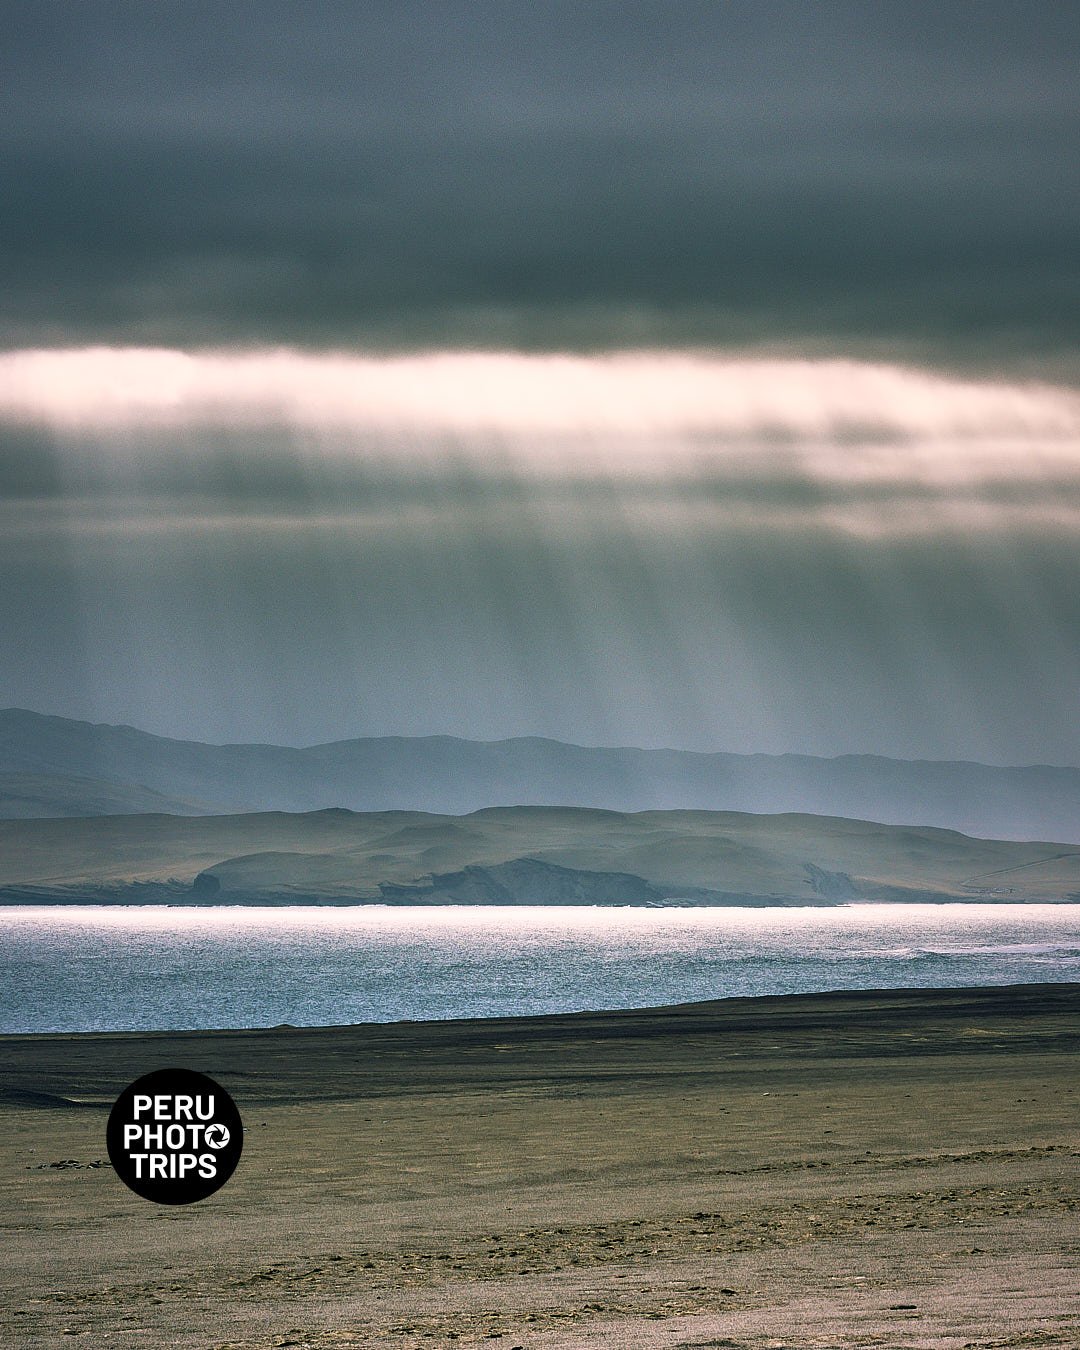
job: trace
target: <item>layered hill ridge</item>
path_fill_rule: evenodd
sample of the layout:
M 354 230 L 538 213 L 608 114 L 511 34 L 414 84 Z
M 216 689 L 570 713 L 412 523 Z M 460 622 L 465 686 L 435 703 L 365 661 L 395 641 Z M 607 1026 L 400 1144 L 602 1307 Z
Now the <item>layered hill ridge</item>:
M 578 746 L 536 737 L 482 743 L 447 736 L 362 738 L 303 748 L 253 744 L 215 745 L 164 738 L 126 726 L 107 726 L 10 709 L 0 712 L 0 813 L 3 817 L 92 815 L 162 810 L 192 815 L 274 811 L 305 812 L 337 806 L 360 812 L 401 810 L 460 815 L 497 805 L 586 806 L 624 812 L 685 809 L 775 814 L 792 812 L 941 827 L 988 838 L 1080 840 L 1080 769 L 1048 766 L 1003 767 L 958 761 L 905 761 L 866 755 L 826 758 Z
M 1080 899 L 1080 847 L 974 839 L 952 831 L 791 814 L 774 816 L 692 811 L 623 813 L 581 808 L 503 806 L 458 817 L 411 812 L 353 813 L 339 809 L 305 814 L 273 813 L 195 817 L 152 815 L 0 822 L 0 902 L 240 904 L 590 904 L 823 905 L 862 901 L 1074 901 Z

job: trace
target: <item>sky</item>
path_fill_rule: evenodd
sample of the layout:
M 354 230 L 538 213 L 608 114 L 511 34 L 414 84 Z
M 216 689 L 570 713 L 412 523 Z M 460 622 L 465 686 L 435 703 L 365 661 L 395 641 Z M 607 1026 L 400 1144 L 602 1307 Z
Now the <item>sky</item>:
M 1080 100 L 1075 92 L 1080 12 L 1073 4 L 923 3 L 428 3 L 62 3 L 0 4 L 0 168 L 7 191 L 0 232 L 0 703 L 186 737 L 304 743 L 371 734 L 545 735 L 584 743 L 1080 764 Z

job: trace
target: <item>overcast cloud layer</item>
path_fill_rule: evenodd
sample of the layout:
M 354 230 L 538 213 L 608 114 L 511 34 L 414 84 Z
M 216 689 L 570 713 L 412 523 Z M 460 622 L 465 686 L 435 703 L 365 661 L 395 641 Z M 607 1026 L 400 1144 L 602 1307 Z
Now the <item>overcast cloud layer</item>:
M 795 0 L 594 0 L 501 4 L 501 0 L 239 1 L 235 3 L 37 0 L 2 4 L 4 73 L 0 96 L 0 155 L 10 194 L 0 221 L 2 332 L 13 345 L 111 340 L 188 345 L 203 342 L 585 346 L 694 341 L 903 353 L 919 359 L 1008 363 L 1062 362 L 1073 374 L 1080 327 L 1078 9 L 1073 3 L 836 3 Z
M 1073 4 L 921 3 L 429 3 L 1 3 L 0 158 L 8 195 L 0 226 L 0 702 L 214 740 L 315 741 L 360 734 L 546 735 L 587 742 L 1080 764 L 1080 327 L 1079 8 Z

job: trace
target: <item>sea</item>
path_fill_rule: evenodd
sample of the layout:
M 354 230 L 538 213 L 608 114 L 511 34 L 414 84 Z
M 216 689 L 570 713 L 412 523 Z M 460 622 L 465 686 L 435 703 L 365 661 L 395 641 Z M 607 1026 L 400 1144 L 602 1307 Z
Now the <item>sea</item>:
M 0 908 L 0 1033 L 305 1026 L 516 1015 L 653 1006 L 718 998 L 864 988 L 952 987 L 1080 980 L 1080 904 L 1005 904 L 855 905 L 783 908 L 324 907 L 21 906 Z

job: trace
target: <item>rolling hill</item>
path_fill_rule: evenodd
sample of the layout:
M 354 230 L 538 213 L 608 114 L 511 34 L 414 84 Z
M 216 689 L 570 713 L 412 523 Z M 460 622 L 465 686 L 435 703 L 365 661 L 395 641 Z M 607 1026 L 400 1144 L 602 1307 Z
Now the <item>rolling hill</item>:
M 448 903 L 798 905 L 872 901 L 1059 901 L 1080 899 L 1080 849 L 1066 845 L 974 839 L 952 831 L 791 814 L 773 816 L 691 811 L 624 813 L 581 808 L 502 807 L 456 817 L 412 812 L 354 813 L 342 810 L 193 817 L 151 815 L 0 822 L 0 903 L 53 902 L 251 904 L 328 903 L 444 904 Z
M 305 812 L 338 806 L 360 812 L 399 810 L 459 815 L 498 805 L 586 806 L 625 812 L 684 809 L 825 815 L 939 827 L 997 839 L 1059 839 L 1080 843 L 1080 769 L 1048 766 L 1002 767 L 954 761 L 904 761 L 875 756 L 776 756 L 577 746 L 533 737 L 481 743 L 446 736 L 365 738 L 303 748 L 253 744 L 214 745 L 163 738 L 125 726 L 104 726 L 12 709 L 0 712 L 0 815 L 66 816 L 163 810 L 191 815 L 273 811 Z

